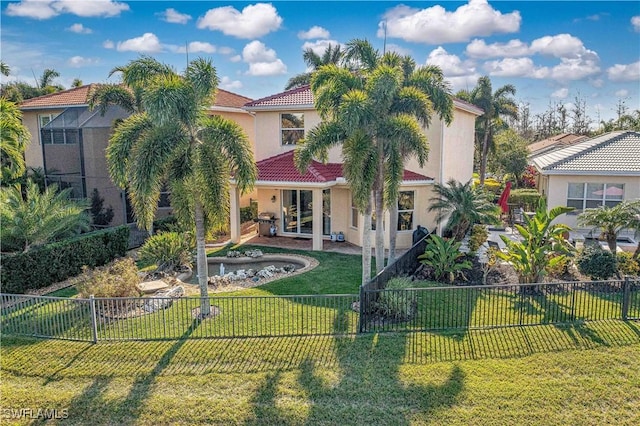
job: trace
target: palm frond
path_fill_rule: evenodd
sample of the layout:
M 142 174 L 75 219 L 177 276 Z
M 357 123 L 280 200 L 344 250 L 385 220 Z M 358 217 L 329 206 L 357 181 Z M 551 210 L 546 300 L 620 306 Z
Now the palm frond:
M 132 148 L 137 141 L 144 138 L 144 134 L 152 128 L 152 123 L 147 114 L 134 114 L 123 121 L 116 127 L 113 134 L 110 139 L 106 152 L 107 164 L 110 176 L 116 185 L 123 189 L 127 187 L 127 168 L 131 155 Z
M 90 111 L 97 107 L 102 115 L 105 114 L 109 106 L 116 105 L 121 107 L 131 114 L 137 111 L 134 95 L 131 91 L 119 84 L 102 84 L 92 91 L 88 101 Z
M 324 121 L 312 129 L 307 134 L 307 138 L 297 145 L 294 154 L 294 159 L 296 166 L 301 173 L 305 173 L 313 158 L 318 158 L 321 162 L 326 162 L 328 158 L 328 151 L 331 147 L 342 144 L 346 136 L 344 129 L 336 121 Z
M 214 94 L 219 82 L 216 70 L 213 66 L 211 61 L 203 58 L 197 58 L 189 63 L 184 76 L 188 83 L 192 86 L 197 98 L 197 103 L 207 105 L 212 105 L 214 102 Z

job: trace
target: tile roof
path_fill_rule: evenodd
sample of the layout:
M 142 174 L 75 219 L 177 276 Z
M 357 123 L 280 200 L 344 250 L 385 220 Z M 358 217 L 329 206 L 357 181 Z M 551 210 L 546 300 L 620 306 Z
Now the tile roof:
M 548 173 L 562 173 L 567 174 L 576 173 L 583 174 L 588 173 L 599 174 L 640 175 L 640 132 L 628 132 L 620 131 L 605 134 L 532 158 L 533 163 L 541 170 Z
M 247 97 L 230 92 L 222 89 L 218 89 L 214 105 L 216 106 L 229 107 L 240 108 L 244 106 L 247 102 L 251 102 L 253 100 Z
M 100 86 L 96 83 L 61 91 L 26 100 L 20 104 L 20 109 L 31 109 L 87 105 L 89 96 L 92 90 Z M 215 106 L 240 108 L 252 99 L 222 89 L 218 89 L 215 102 Z
M 580 142 L 589 138 L 586 136 L 573 134 L 563 133 L 540 141 L 538 141 L 528 145 L 527 148 L 529 152 L 535 154 L 541 152 L 546 152 L 552 149 L 569 145 Z
M 305 85 L 300 87 L 266 97 L 252 101 L 244 105 L 247 108 L 264 107 L 289 106 L 308 106 L 313 107 L 314 103 L 313 93 L 312 92 L 309 85 Z
M 320 162 L 313 160 L 304 174 L 300 174 L 294 163 L 294 151 L 292 150 L 257 162 L 258 174 L 258 181 L 273 182 L 325 183 L 334 182 L 343 176 L 341 163 L 330 163 L 324 164 Z M 404 174 L 404 181 L 418 181 L 431 180 L 433 179 L 405 169 Z
M 49 94 L 25 100 L 20 105 L 20 109 L 31 109 L 42 108 L 61 107 L 82 105 L 86 105 L 89 94 L 96 85 L 94 84 L 89 84 L 83 86 Z

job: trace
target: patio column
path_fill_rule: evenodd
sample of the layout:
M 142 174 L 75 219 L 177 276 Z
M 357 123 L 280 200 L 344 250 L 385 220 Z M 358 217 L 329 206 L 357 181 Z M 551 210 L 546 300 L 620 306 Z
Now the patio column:
M 323 227 L 323 204 L 322 189 L 313 189 L 312 192 L 313 218 L 313 224 L 312 228 L 313 242 L 312 249 L 315 251 L 322 251 L 323 249 L 322 231 Z
M 240 243 L 241 237 L 240 209 L 240 199 L 238 190 L 236 185 L 230 185 L 230 232 L 231 242 L 236 243 Z

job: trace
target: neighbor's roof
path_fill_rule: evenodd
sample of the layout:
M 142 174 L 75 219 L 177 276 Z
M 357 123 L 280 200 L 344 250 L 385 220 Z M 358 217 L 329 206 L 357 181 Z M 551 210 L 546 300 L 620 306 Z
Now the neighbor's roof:
M 550 137 L 546 139 L 529 144 L 527 147 L 528 151 L 534 155 L 546 152 L 561 147 L 574 144 L 589 138 L 586 136 L 568 133 L 563 133 L 558 135 Z
M 618 175 L 640 175 L 640 132 L 626 132 L 620 131 L 609 133 L 534 157 L 532 160 L 534 164 L 543 174 Z
M 49 94 L 25 100 L 20 105 L 20 109 L 26 110 L 31 109 L 54 108 L 63 108 L 71 106 L 76 106 L 87 105 L 87 100 L 91 91 L 97 84 L 89 84 L 83 86 Z
M 91 92 L 101 85 L 93 83 L 76 88 L 74 88 L 29 99 L 24 101 L 20 104 L 20 108 L 24 110 L 55 108 L 63 108 L 73 106 L 86 106 Z M 214 106 L 232 108 L 242 108 L 247 102 L 251 101 L 251 98 L 236 94 L 222 89 L 218 89 Z
M 295 166 L 294 161 L 294 151 L 289 151 L 257 162 L 258 174 L 258 182 L 286 182 L 309 183 L 327 183 L 336 182 L 339 178 L 343 178 L 342 163 L 328 163 L 326 164 L 313 160 L 304 174 L 300 173 Z M 430 181 L 434 179 L 405 169 L 404 174 L 404 181 Z
M 249 102 L 244 107 L 248 110 L 276 110 L 284 107 L 288 109 L 303 109 L 307 110 L 315 108 L 314 103 L 314 97 L 311 89 L 309 85 L 305 85 L 300 87 L 276 94 Z M 482 115 L 484 111 L 474 105 L 453 97 L 454 106 L 462 110 L 478 115 Z

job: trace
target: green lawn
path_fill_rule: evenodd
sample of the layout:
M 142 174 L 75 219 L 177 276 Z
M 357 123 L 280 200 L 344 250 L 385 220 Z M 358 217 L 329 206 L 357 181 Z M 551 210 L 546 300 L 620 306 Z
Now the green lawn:
M 148 342 L 87 343 L 3 338 L 1 350 L 1 408 L 68 409 L 68 424 L 136 424 L 375 425 L 443 424 L 464 425 L 640 425 L 640 326 L 635 322 L 605 321 L 570 327 L 538 326 L 471 331 L 462 335 L 421 333 L 366 335 L 355 337 L 301 337 L 297 338 L 192 340 Z

